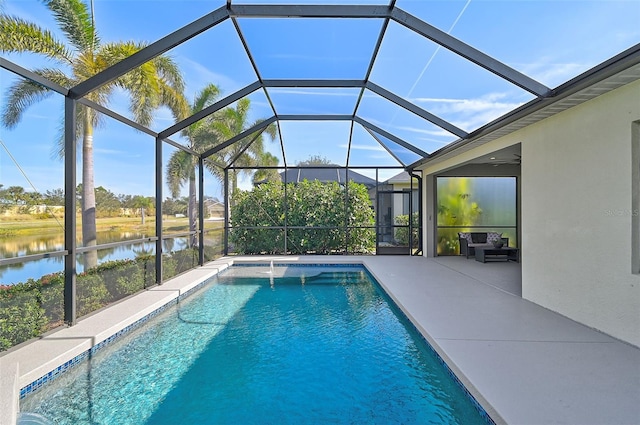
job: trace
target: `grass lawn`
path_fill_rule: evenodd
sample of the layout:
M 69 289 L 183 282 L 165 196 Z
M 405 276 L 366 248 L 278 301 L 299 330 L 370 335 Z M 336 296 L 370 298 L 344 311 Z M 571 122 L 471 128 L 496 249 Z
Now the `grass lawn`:
M 31 215 L 0 216 L 0 240 L 4 240 L 24 236 L 42 236 L 60 234 L 64 227 L 64 219 L 60 217 L 38 219 Z M 155 234 L 155 216 L 145 217 L 145 224 L 141 223 L 141 217 L 117 217 L 97 218 L 96 225 L 98 232 L 105 231 L 142 233 L 151 235 Z M 188 219 L 165 216 L 163 223 L 163 230 L 168 233 L 183 232 L 188 231 Z M 223 228 L 223 221 L 205 221 L 205 230 Z M 77 222 L 77 232 L 81 235 L 81 218 L 79 214 L 76 218 Z

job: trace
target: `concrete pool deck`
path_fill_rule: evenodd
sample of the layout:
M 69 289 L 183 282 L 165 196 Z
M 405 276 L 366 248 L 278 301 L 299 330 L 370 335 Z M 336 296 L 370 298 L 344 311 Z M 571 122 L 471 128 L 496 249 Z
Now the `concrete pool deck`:
M 335 256 L 275 257 L 225 257 L 114 305 L 80 321 L 76 326 L 59 330 L 0 356 L 0 425 L 11 424 L 15 416 L 17 391 L 111 335 L 233 263 L 291 262 L 364 264 L 497 423 L 520 424 L 640 424 L 640 349 L 624 343 L 521 298 L 520 265 L 515 263 L 480 263 L 460 257 L 431 258 L 396 256 Z

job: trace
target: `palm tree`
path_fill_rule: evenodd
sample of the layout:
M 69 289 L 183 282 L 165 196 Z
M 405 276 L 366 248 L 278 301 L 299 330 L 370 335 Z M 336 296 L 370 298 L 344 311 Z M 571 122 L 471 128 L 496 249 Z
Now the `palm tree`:
M 196 152 L 201 153 L 231 138 L 263 120 L 248 124 L 248 115 L 250 108 L 250 100 L 245 98 L 238 101 L 236 108 L 227 107 L 193 124 L 183 131 L 183 135 L 189 140 L 189 147 Z M 196 228 L 196 180 L 197 158 L 185 151 L 176 151 L 171 157 L 167 165 L 167 183 L 173 197 L 177 197 L 183 184 L 188 184 L 189 196 L 188 210 L 189 222 L 189 229 L 192 235 L 189 246 L 196 246 L 195 232 Z M 228 165 L 230 161 L 237 157 L 235 165 L 250 166 L 256 166 L 259 162 L 259 158 L 269 158 L 265 156 L 263 138 L 261 134 L 243 153 L 244 148 L 256 135 L 251 135 L 214 154 L 212 158 L 215 163 Z M 214 103 L 220 93 L 217 86 L 210 84 L 197 95 L 191 108 L 191 115 L 196 113 Z M 206 162 L 207 169 L 220 181 L 224 181 L 224 169 L 210 162 Z M 276 136 L 276 125 L 269 125 L 265 131 L 273 140 Z M 232 190 L 237 189 L 237 177 L 235 171 L 232 171 Z
M 145 223 L 145 210 L 153 208 L 154 204 L 153 198 L 143 196 L 139 195 L 133 196 L 132 203 L 134 207 L 140 209 L 141 219 L 141 224 L 144 225 Z
M 53 15 L 60 29 L 67 39 L 67 44 L 60 41 L 49 31 L 21 18 L 0 14 L 0 52 L 29 52 L 39 54 L 55 61 L 61 68 L 37 68 L 34 72 L 62 86 L 70 88 L 142 49 L 144 44 L 129 41 L 103 44 L 98 36 L 91 8 L 81 0 L 42 0 Z M 130 95 L 130 110 L 137 121 L 144 126 L 152 122 L 152 112 L 160 106 L 165 105 L 171 109 L 176 119 L 183 115 L 186 107 L 180 94 L 184 85 L 177 66 L 169 57 L 159 56 L 111 82 L 102 86 L 86 96 L 89 100 L 105 106 L 116 89 L 124 89 Z M 100 113 L 79 103 L 77 109 L 77 132 L 78 142 L 82 141 L 82 233 L 84 246 L 96 246 L 96 226 L 93 158 L 93 130 L 102 123 Z M 16 126 L 29 106 L 51 95 L 51 91 L 30 81 L 20 80 L 8 89 L 8 99 L 2 115 L 2 123 L 9 128 Z M 97 254 L 94 250 L 92 255 L 85 255 L 85 267 L 93 267 L 97 262 Z
M 196 170 L 198 163 L 198 158 L 185 151 L 179 150 L 173 153 L 168 162 L 166 174 L 167 184 L 173 198 L 179 197 L 181 187 L 186 183 L 188 184 L 188 207 L 187 211 L 189 226 L 189 230 L 191 232 L 190 246 L 195 246 L 196 242 L 196 237 L 194 232 L 196 231 Z M 187 138 L 189 147 L 196 152 L 203 152 L 208 146 L 207 138 L 205 137 L 206 133 L 202 131 L 203 127 L 207 124 L 207 120 L 201 120 L 188 127 L 182 132 L 183 136 Z M 213 104 L 219 96 L 220 92 L 219 88 L 213 84 L 209 84 L 197 94 L 190 108 L 188 115 L 192 115 Z
M 262 159 L 270 160 L 265 156 L 263 135 L 266 133 L 273 142 L 277 136 L 277 127 L 272 123 L 256 139 L 256 134 L 251 134 L 224 149 L 217 152 L 212 156 L 218 163 L 243 167 L 255 167 L 259 165 Z M 210 136 L 213 142 L 210 146 L 215 146 L 228 140 L 263 121 L 263 118 L 251 123 L 247 120 L 250 109 L 250 101 L 247 97 L 238 101 L 235 108 L 228 107 L 212 115 L 210 119 L 211 124 L 203 129 L 211 132 Z M 220 181 L 224 181 L 224 170 L 207 162 L 207 167 L 213 175 L 217 177 Z M 238 179 L 238 171 L 232 168 L 230 173 L 231 183 L 231 199 L 237 189 Z M 244 169 L 243 173 L 251 173 L 251 169 Z M 251 143 L 246 150 L 244 148 Z
M 281 177 L 277 169 L 273 168 L 262 168 L 257 170 L 254 174 L 252 178 L 252 183 L 255 185 L 262 182 L 275 181 L 281 181 Z M 267 167 L 277 166 L 279 163 L 279 158 L 269 152 L 265 152 L 257 158 L 257 165 Z

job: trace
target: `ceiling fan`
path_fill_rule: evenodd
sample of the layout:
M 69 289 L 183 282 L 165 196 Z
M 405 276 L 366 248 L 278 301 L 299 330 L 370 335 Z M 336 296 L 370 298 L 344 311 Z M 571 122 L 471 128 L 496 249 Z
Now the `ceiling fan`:
M 513 153 L 514 158 L 509 158 L 511 157 L 504 158 L 490 157 L 491 162 L 490 162 L 493 166 L 504 165 L 502 164 L 520 165 L 521 163 L 521 154 L 519 154 Z

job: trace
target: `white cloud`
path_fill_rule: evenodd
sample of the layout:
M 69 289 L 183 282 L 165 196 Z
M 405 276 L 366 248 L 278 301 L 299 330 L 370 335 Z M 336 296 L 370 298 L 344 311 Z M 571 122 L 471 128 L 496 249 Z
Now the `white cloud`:
M 170 110 L 166 107 L 162 107 L 154 111 L 154 124 L 165 123 L 167 127 L 174 124 L 175 120 Z
M 0 180 L 5 187 L 16 186 L 23 186 L 27 191 L 31 191 L 35 190 L 41 193 L 54 189 L 64 187 L 64 173 L 61 165 L 48 167 L 39 165 L 31 166 L 21 165 L 21 171 L 12 165 L 8 166 L 3 163 L 0 172 Z
M 381 151 L 385 151 L 385 149 L 381 146 L 368 145 L 364 145 L 352 144 L 351 147 L 352 150 L 360 150 Z M 344 149 L 348 148 L 348 144 L 343 144 L 338 146 L 341 148 L 345 148 Z
M 110 149 L 100 148 L 94 148 L 94 153 L 98 154 L 113 155 L 125 155 L 130 158 L 133 157 L 138 157 L 141 155 L 131 155 L 131 153 L 126 151 Z
M 393 126 L 398 130 L 421 134 L 438 137 L 449 136 L 450 133 L 441 128 L 429 129 L 419 128 L 407 126 Z
M 514 101 L 505 93 L 491 93 L 477 98 L 463 99 L 441 98 L 417 98 L 411 99 L 417 104 L 422 104 L 426 110 L 450 122 L 458 127 L 468 131 L 476 129 L 501 116 L 515 109 L 523 104 L 523 102 Z M 444 133 L 449 134 L 447 131 L 442 130 Z
M 241 87 L 242 85 L 232 77 L 222 74 L 214 72 L 208 67 L 198 62 L 184 56 L 180 56 L 178 61 L 183 68 L 186 77 L 185 79 L 188 83 L 187 95 L 195 96 L 205 85 L 212 83 L 218 85 L 223 92 L 231 93 Z
M 552 58 L 546 57 L 541 57 L 534 63 L 520 64 L 516 66 L 521 69 L 524 74 L 552 88 L 556 87 L 573 78 L 591 67 L 587 63 L 570 62 L 566 63 L 560 62 L 555 62 Z

